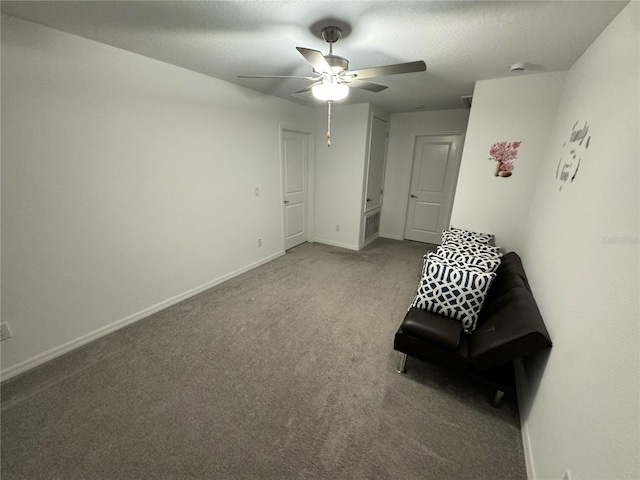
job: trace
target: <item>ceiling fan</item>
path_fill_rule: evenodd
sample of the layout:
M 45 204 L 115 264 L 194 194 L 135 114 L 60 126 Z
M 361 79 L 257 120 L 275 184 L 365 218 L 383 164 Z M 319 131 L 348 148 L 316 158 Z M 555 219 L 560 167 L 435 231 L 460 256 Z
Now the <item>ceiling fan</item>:
M 328 143 L 330 147 L 330 130 L 331 102 L 344 99 L 349 93 L 349 88 L 358 88 L 377 93 L 389 87 L 367 81 L 365 79 L 382 76 L 419 72 L 426 70 L 426 65 L 424 61 L 419 61 L 353 70 L 348 70 L 349 62 L 346 58 L 333 54 L 333 44 L 339 40 L 342 34 L 341 28 L 336 26 L 328 26 L 322 29 L 322 38 L 329 43 L 329 54 L 323 55 L 320 51 L 302 47 L 295 47 L 298 51 L 313 68 L 313 74 L 308 76 L 250 75 L 239 75 L 238 78 L 289 78 L 310 80 L 311 84 L 297 91 L 294 95 L 311 91 L 314 97 L 328 102 Z

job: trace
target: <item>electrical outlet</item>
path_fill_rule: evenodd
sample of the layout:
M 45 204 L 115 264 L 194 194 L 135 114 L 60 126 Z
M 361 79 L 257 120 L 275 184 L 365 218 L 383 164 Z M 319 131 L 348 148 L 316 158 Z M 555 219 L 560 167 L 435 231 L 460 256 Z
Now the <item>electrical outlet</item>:
M 564 475 L 562 480 L 571 480 L 570 472 L 567 470 Z
M 257 240 L 257 247 L 261 247 L 262 245 L 262 240 L 263 239 L 259 238 Z
M 255 197 L 260 196 L 260 192 L 259 187 L 255 187 L 254 190 L 254 195 L 257 196 Z
M 336 225 L 335 230 L 336 228 L 336 232 L 340 232 L 340 225 Z
M 0 341 L 3 341 L 12 337 L 12 335 L 9 326 L 7 322 L 4 322 L 0 324 Z

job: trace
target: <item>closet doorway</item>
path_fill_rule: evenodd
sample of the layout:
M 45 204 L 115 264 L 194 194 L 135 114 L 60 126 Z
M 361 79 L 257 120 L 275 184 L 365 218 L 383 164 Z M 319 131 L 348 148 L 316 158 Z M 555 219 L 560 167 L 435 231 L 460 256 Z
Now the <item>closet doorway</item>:
M 449 228 L 449 224 L 460 163 L 462 146 L 462 134 L 452 134 L 450 135 L 434 135 L 416 136 L 414 144 L 413 163 L 404 235 L 406 239 L 435 244 L 440 244 L 442 230 Z

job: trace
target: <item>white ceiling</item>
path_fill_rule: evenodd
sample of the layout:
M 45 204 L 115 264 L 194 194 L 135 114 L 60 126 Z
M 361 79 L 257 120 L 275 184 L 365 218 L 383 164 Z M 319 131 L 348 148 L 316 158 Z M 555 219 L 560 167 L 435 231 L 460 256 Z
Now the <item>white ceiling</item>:
M 343 27 L 343 37 L 334 45 L 334 53 L 350 59 L 350 70 L 424 59 L 427 65 L 427 72 L 374 78 L 370 80 L 391 87 L 379 93 L 352 89 L 345 103 L 375 103 L 393 112 L 461 108 L 461 95 L 471 95 L 477 80 L 568 69 L 629 1 L 275 1 L 266 1 L 1 1 L 3 12 L 263 92 L 310 105 L 318 104 L 308 95 L 292 97 L 292 93 L 309 83 L 303 79 L 237 79 L 239 74 L 310 75 L 313 69 L 294 48 L 300 46 L 328 52 L 328 45 L 320 36 L 320 27 L 333 24 Z M 516 74 L 508 70 L 515 62 L 529 63 L 527 72 Z

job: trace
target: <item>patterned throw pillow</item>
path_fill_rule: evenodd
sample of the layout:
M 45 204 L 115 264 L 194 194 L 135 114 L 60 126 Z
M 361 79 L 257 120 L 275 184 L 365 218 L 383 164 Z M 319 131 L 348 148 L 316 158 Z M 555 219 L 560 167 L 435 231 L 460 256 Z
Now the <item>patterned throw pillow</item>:
M 467 242 L 450 239 L 451 240 L 443 241 L 441 246 L 445 249 L 452 250 L 467 256 L 479 256 L 497 258 L 501 257 L 500 247 L 496 247 L 473 241 L 467 241 Z
M 454 250 L 448 250 L 440 246 L 439 246 L 433 255 L 440 259 L 449 260 L 480 268 L 483 271 L 488 273 L 495 272 L 501 263 L 501 258 L 491 256 L 483 257 L 471 256 L 465 255 Z
M 493 234 L 477 232 L 469 231 L 464 229 L 456 228 L 451 226 L 448 231 L 446 230 L 442 233 L 449 232 L 452 234 L 463 238 L 477 241 L 481 243 L 490 244 L 494 244 L 495 238 Z
M 482 273 L 488 272 L 484 265 L 477 259 L 469 258 L 470 262 L 466 262 L 466 257 L 457 256 L 457 258 L 441 256 L 434 253 L 430 253 L 424 256 L 425 261 L 423 268 L 422 275 L 425 275 L 427 261 L 446 265 L 460 269 L 466 269 L 477 272 Z
M 475 238 L 476 237 L 454 233 L 448 230 L 444 230 L 442 234 L 442 244 L 452 241 L 458 243 L 466 243 L 471 242 L 478 243 L 484 245 L 492 245 L 489 243 L 480 241 Z
M 424 268 L 425 272 L 418 287 L 416 297 L 410 306 L 423 309 L 461 321 L 465 332 L 469 334 L 475 329 L 478 313 L 481 309 L 487 292 L 495 276 L 495 273 L 482 273 L 461 269 L 430 261 L 426 259 Z

